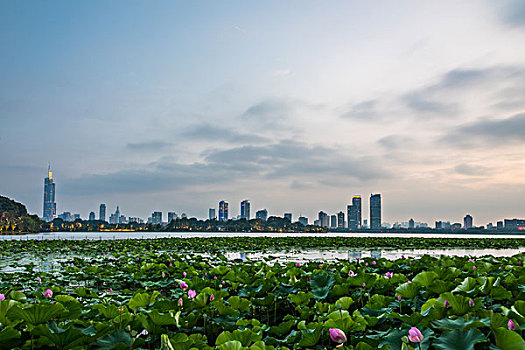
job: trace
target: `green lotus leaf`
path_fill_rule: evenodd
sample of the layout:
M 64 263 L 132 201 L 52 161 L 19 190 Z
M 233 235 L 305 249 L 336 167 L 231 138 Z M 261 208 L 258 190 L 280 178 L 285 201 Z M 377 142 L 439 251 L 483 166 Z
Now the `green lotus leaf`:
M 296 324 L 296 321 L 292 320 L 280 323 L 278 326 L 272 326 L 267 332 L 271 335 L 277 335 L 281 336 L 290 332 L 291 328 Z
M 402 296 L 402 298 L 409 299 L 411 299 L 418 295 L 420 288 L 417 284 L 413 283 L 408 283 L 408 282 L 402 284 L 396 288 L 396 293 Z
M 96 349 L 103 350 L 109 350 L 117 348 L 122 348 L 123 345 L 128 349 L 131 343 L 131 335 L 123 330 L 117 330 L 98 340 L 93 344 L 96 346 Z
M 12 308 L 8 311 L 7 317 L 12 320 L 20 319 L 32 325 L 35 325 L 47 322 L 52 319 L 57 317 L 64 312 L 64 306 L 58 302 L 53 304 L 32 304 L 31 306 L 23 308 L 16 306 Z
M 499 349 L 504 350 L 525 350 L 525 342 L 519 334 L 515 332 L 502 327 L 494 329 L 494 332 L 496 343 Z
M 326 298 L 330 292 L 332 288 L 335 283 L 335 279 L 327 274 L 321 273 L 322 274 L 317 274 L 313 276 L 310 282 L 311 291 L 315 298 L 319 300 L 322 300 Z
M 10 327 L 6 327 L 0 330 L 0 348 L 9 348 L 13 347 L 17 344 L 20 343 L 21 333 L 21 332 L 13 328 Z
M 156 299 L 160 293 L 156 291 L 151 294 L 145 293 L 138 293 L 136 294 L 130 299 L 128 304 L 131 310 L 136 310 L 139 308 L 144 308 L 154 303 Z
M 453 293 L 460 292 L 471 294 L 475 292 L 475 288 L 477 284 L 477 280 L 471 277 L 467 277 L 462 281 L 463 282 L 459 285 L 452 291 Z
M 412 280 L 413 283 L 417 283 L 422 286 L 427 287 L 433 284 L 434 280 L 438 279 L 439 277 L 437 273 L 432 271 L 423 271 L 425 272 L 421 272 L 415 276 Z
M 486 342 L 487 338 L 477 329 L 471 329 L 465 332 L 459 330 L 447 331 L 443 332 L 441 336 L 436 339 L 433 344 L 434 348 L 438 350 L 474 350 L 477 343 Z
M 314 347 L 318 343 L 322 333 L 323 329 L 320 325 L 314 329 L 308 329 L 301 331 L 301 338 L 298 345 L 301 347 Z
M 236 340 L 231 340 L 233 341 L 228 341 L 217 346 L 217 349 L 220 350 L 240 350 L 243 348 L 242 343 Z
M 296 294 L 289 294 L 288 296 L 292 302 L 293 303 L 300 306 L 301 305 L 307 305 L 313 295 L 309 292 L 300 292 Z

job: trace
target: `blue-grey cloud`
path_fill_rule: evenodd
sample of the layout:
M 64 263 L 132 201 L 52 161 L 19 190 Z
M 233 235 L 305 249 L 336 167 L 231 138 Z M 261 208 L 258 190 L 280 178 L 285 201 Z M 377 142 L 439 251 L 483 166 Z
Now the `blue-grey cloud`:
M 135 152 L 139 152 L 143 151 L 145 152 L 162 150 L 170 147 L 172 144 L 167 142 L 161 141 L 153 141 L 149 142 L 129 143 L 125 147 L 130 150 Z
M 511 142 L 525 142 L 525 113 L 520 113 L 506 119 L 496 119 L 498 120 L 485 119 L 463 125 L 452 131 L 440 139 L 443 142 L 462 145 L 469 144 L 474 145 L 479 144 L 484 145 L 489 144 L 493 145 L 510 143 Z
M 377 100 L 368 100 L 356 104 L 351 106 L 349 110 L 341 115 L 342 118 L 355 119 L 366 121 L 374 121 L 380 116 L 377 112 Z
M 388 150 L 396 150 L 405 147 L 410 146 L 414 142 L 413 138 L 407 136 L 399 135 L 390 135 L 382 138 L 378 140 L 378 144 Z
M 501 9 L 501 18 L 505 24 L 515 27 L 525 27 L 525 2 L 521 0 L 508 0 L 503 2 Z
M 243 118 L 249 120 L 254 120 L 260 122 L 275 122 L 289 117 L 289 116 L 293 111 L 297 102 L 291 100 L 283 99 L 268 99 L 255 104 L 249 107 L 242 115 Z
M 231 128 L 219 127 L 205 123 L 206 124 L 193 125 L 188 127 L 181 132 L 182 136 L 192 140 L 207 140 L 216 141 L 220 140 L 232 143 L 245 143 L 250 144 L 267 142 L 268 138 L 255 134 L 243 133 Z
M 461 163 L 454 167 L 453 170 L 457 173 L 463 175 L 478 177 L 486 176 L 492 172 L 489 168 L 483 166 L 475 165 L 470 165 L 465 163 Z

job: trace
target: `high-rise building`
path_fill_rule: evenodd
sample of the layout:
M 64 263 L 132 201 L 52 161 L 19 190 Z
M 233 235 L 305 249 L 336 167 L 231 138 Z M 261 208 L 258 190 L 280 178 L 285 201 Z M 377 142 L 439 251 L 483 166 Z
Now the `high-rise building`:
M 170 221 L 177 219 L 178 217 L 176 213 L 174 212 L 169 212 L 167 213 L 168 215 L 168 224 L 172 222 Z
M 504 227 L 503 221 L 497 221 L 497 230 L 502 230 Z
M 228 221 L 228 202 L 224 201 L 220 201 L 219 204 L 219 221 Z
M 340 211 L 337 215 L 337 227 L 340 229 L 344 228 L 345 219 L 344 212 Z
M 243 200 L 241 203 L 241 209 L 240 218 L 243 219 L 250 220 L 250 201 L 248 200 Z
M 155 224 L 162 224 L 162 212 L 156 211 L 152 213 L 152 223 Z
M 300 216 L 298 219 L 299 223 L 305 226 L 309 225 L 308 224 L 308 218 L 306 217 Z
M 89 221 L 94 221 L 95 219 L 95 214 L 93 211 L 89 213 Z
M 469 214 L 467 214 L 464 218 L 464 226 L 463 224 L 464 229 L 469 229 L 473 228 L 473 217 Z
M 209 220 L 215 220 L 217 219 L 216 214 L 215 208 L 209 208 Z
M 261 220 L 266 221 L 268 217 L 268 211 L 265 209 L 263 209 L 256 212 L 256 218 Z
M 408 223 L 408 228 L 410 229 L 414 229 L 415 227 L 415 221 L 411 218 Z
M 337 228 L 337 215 L 331 215 L 330 218 L 330 228 Z
M 284 213 L 284 218 L 290 220 L 288 221 L 292 222 L 292 213 Z
M 381 195 L 379 194 L 371 194 L 370 199 L 370 228 L 373 229 L 380 229 L 381 227 Z
M 321 211 L 318 214 L 319 226 L 324 227 L 328 227 L 329 225 L 328 221 L 329 221 L 328 215 L 325 212 Z
M 53 181 L 53 175 L 49 164 L 48 169 L 48 177 L 44 179 L 44 187 L 43 210 L 43 220 L 49 222 L 56 218 L 56 214 L 55 189 L 55 184 Z
M 99 220 L 102 221 L 106 221 L 106 205 L 104 204 L 100 204 L 99 211 Z
M 352 201 L 352 205 L 348 205 L 347 207 L 348 223 L 348 228 L 351 229 L 360 229 L 361 227 L 361 222 L 362 218 L 361 211 L 362 206 L 361 203 L 361 196 L 353 196 Z

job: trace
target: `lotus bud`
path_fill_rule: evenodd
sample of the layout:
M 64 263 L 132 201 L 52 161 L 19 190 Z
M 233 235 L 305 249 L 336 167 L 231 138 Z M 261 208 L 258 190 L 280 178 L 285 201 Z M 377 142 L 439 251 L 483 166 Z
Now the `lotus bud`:
M 397 299 L 398 297 L 398 301 L 401 301 L 402 300 L 402 296 L 400 295 L 398 295 Z
M 413 327 L 409 330 L 409 334 L 408 337 L 411 342 L 419 343 L 420 342 L 425 338 L 418 328 L 414 327 Z
M 179 298 L 178 302 L 178 306 L 181 307 L 183 306 L 183 299 L 181 298 Z
M 336 343 L 341 344 L 347 341 L 347 339 L 346 335 L 342 330 L 333 328 L 330 328 L 329 331 L 331 340 Z
M 184 290 L 185 290 L 189 287 L 188 286 L 185 282 L 181 282 L 180 284 L 180 288 Z
M 193 290 L 189 290 L 188 292 L 188 296 L 191 300 L 192 299 L 196 297 L 196 292 Z
M 475 303 L 473 299 L 469 299 L 469 305 L 470 307 L 474 307 L 475 305 Z
M 54 295 L 53 294 L 52 290 L 48 289 L 44 292 L 44 297 L 49 298 L 50 298 Z
M 445 300 L 444 304 L 445 308 L 449 308 L 450 306 L 450 302 L 449 304 L 448 300 Z
M 516 328 L 515 323 L 511 320 L 513 319 L 509 319 L 508 324 L 508 329 L 512 331 L 516 330 Z
M 212 293 L 210 296 L 210 301 L 213 301 L 214 300 L 214 296 Z
M 0 301 L 6 300 L 5 299 L 5 295 L 4 294 L 0 294 Z

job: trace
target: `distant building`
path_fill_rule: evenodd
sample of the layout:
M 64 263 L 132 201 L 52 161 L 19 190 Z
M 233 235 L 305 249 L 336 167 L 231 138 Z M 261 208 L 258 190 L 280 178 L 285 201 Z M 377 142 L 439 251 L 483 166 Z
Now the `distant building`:
M 465 229 L 469 229 L 473 228 L 473 217 L 469 214 L 467 214 L 464 218 L 464 225 L 463 225 Z
M 152 223 L 155 224 L 162 224 L 162 212 L 156 211 L 152 213 Z
M 55 184 L 53 181 L 53 175 L 49 164 L 48 169 L 48 177 L 44 179 L 44 187 L 43 210 L 43 215 L 42 220 L 49 222 L 57 217 L 55 197 Z
M 128 219 L 128 223 L 137 223 L 142 224 L 144 222 L 141 218 L 137 217 L 129 217 Z
M 489 230 L 493 230 L 495 228 L 493 224 L 492 223 L 488 223 L 487 225 L 487 229 Z
M 214 220 L 218 219 L 216 217 L 216 213 L 215 208 L 209 208 L 209 220 Z
M 241 203 L 241 209 L 240 218 L 243 219 L 249 220 L 250 218 L 250 201 L 248 200 L 243 200 Z
M 505 219 L 504 222 L 504 228 L 507 230 L 525 230 L 525 220 L 521 219 Z
M 330 218 L 330 228 L 337 228 L 337 215 L 331 215 Z
M 501 230 L 504 229 L 504 225 L 503 221 L 497 221 L 497 230 Z
M 127 224 L 128 222 L 128 220 L 125 215 L 120 215 L 118 219 L 118 223 L 121 224 Z
M 219 221 L 228 221 L 228 202 L 224 201 L 220 201 L 219 204 Z
M 256 212 L 256 218 L 261 220 L 266 221 L 268 217 L 268 211 L 265 209 L 263 209 Z
M 328 216 L 325 212 L 321 211 L 318 214 L 319 226 L 324 227 L 328 227 L 329 225 L 329 220 Z
M 461 230 L 462 226 L 461 223 L 455 223 L 451 225 L 450 229 L 454 231 Z
M 415 223 L 413 219 L 411 218 L 408 223 L 408 228 L 410 229 L 414 229 L 415 227 Z
M 100 204 L 99 211 L 99 220 L 102 221 L 106 221 L 106 205 L 104 204 Z
M 66 222 L 71 222 L 73 221 L 73 217 L 71 213 L 69 212 L 64 212 L 60 214 L 59 213 L 58 218 L 61 219 Z
M 308 224 L 308 218 L 303 216 L 300 216 L 298 219 L 299 223 L 305 226 L 309 225 Z
M 292 222 L 292 213 L 284 213 L 284 218 L 290 220 L 288 221 Z
M 337 215 L 337 228 L 341 229 L 345 227 L 345 219 L 344 212 L 340 211 Z
M 449 221 L 446 222 L 442 221 L 436 221 L 435 224 L 435 228 L 438 229 L 445 230 L 449 230 L 451 229 L 451 225 Z
M 314 219 L 314 226 L 321 226 L 320 220 L 316 219 L 315 221 Z
M 371 194 L 370 199 L 370 228 L 372 229 L 376 229 L 381 228 L 381 195 L 379 194 Z
M 89 213 L 89 221 L 94 221 L 95 219 L 95 214 L 93 211 Z
M 347 206 L 348 225 L 349 229 L 357 229 L 361 228 L 361 224 L 362 216 L 361 212 L 362 208 L 361 200 L 361 196 L 354 196 L 352 199 L 352 204 Z
M 167 213 L 168 217 L 168 224 L 172 222 L 172 221 L 177 219 L 178 217 L 176 213 L 174 212 L 169 212 Z

